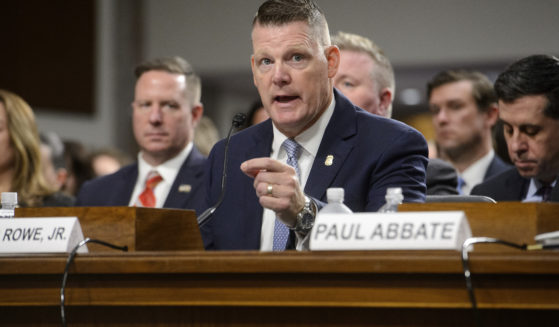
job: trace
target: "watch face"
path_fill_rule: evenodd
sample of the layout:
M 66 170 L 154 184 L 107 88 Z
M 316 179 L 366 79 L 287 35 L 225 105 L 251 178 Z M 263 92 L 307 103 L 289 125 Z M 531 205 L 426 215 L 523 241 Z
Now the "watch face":
M 305 205 L 303 209 L 297 216 L 297 221 L 296 226 L 292 229 L 298 232 L 309 232 L 314 225 L 315 216 L 316 208 L 313 202 L 311 202 L 310 198 L 306 197 L 306 201 Z
M 305 209 L 303 213 L 302 212 L 301 227 L 302 229 L 309 230 L 313 227 L 314 223 L 314 218 L 313 214 L 309 210 Z

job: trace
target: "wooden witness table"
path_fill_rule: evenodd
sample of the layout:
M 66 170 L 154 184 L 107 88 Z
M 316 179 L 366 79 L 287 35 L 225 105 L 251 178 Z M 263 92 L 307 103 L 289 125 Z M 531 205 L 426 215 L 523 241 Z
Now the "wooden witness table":
M 265 253 L 253 252 L 143 252 L 123 253 L 113 252 L 78 255 L 72 267 L 66 291 L 68 326 L 473 326 L 469 299 L 466 291 L 459 253 L 454 251 L 304 252 Z M 557 326 L 559 315 L 559 254 L 552 252 L 520 252 L 503 254 L 485 253 L 471 253 L 471 263 L 478 302 L 485 326 Z M 66 259 L 63 255 L 13 256 L 0 258 L 0 326 L 60 326 L 59 302 L 61 281 Z
M 84 235 L 120 245 L 128 245 L 132 252 L 125 253 L 91 245 L 89 254 L 79 254 L 71 267 L 66 292 L 66 312 L 69 326 L 379 326 L 474 326 L 470 301 L 466 290 L 460 255 L 458 251 L 364 251 L 263 253 L 255 251 L 207 252 L 200 250 L 201 242 L 194 215 L 187 211 L 138 208 L 109 207 L 105 208 L 68 208 L 16 209 L 16 217 L 51 216 L 79 216 Z M 559 326 L 559 253 L 551 251 L 526 252 L 497 245 L 476 245 L 469 259 L 483 326 Z M 0 326 L 60 326 L 60 288 L 67 257 L 63 254 L 49 255 L 0 255 Z M 517 203 L 471 204 L 413 204 L 401 206 L 400 211 L 464 210 L 475 236 L 495 237 L 519 243 L 532 242 L 535 234 L 559 229 L 559 204 L 521 204 Z

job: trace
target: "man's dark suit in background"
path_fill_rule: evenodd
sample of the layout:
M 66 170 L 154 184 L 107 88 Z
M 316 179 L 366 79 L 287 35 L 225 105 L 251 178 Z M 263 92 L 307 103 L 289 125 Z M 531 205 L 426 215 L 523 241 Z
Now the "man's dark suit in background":
M 136 163 L 124 167 L 115 173 L 108 175 L 86 182 L 78 194 L 77 201 L 77 206 L 128 206 L 131 198 L 138 175 L 138 166 Z M 166 208 L 172 208 L 195 209 L 198 215 L 202 212 L 205 194 L 203 190 L 203 175 L 205 167 L 205 158 L 194 146 L 191 152 L 181 167 L 168 195 L 163 206 Z
M 505 162 L 496 154 L 488 167 L 484 176 L 483 182 L 490 178 L 506 171 L 511 168 L 511 165 L 510 165 Z
M 515 167 L 511 167 L 506 171 L 493 177 L 482 183 L 474 187 L 471 194 L 474 195 L 481 195 L 488 196 L 497 201 L 521 201 L 526 195 L 530 182 L 530 180 L 521 176 L 520 175 Z
M 457 172 L 451 164 L 438 158 L 430 158 L 426 170 L 426 186 L 427 188 L 426 195 L 458 195 L 457 186 Z
M 514 167 L 512 167 L 505 172 L 491 178 L 485 182 L 476 186 L 472 191 L 472 195 L 481 195 L 488 196 L 497 201 L 522 201 L 526 196 L 530 183 L 530 179 L 522 177 L 518 172 L 518 170 Z M 552 191 L 550 201 L 555 202 L 559 202 L 559 188 L 556 184 Z

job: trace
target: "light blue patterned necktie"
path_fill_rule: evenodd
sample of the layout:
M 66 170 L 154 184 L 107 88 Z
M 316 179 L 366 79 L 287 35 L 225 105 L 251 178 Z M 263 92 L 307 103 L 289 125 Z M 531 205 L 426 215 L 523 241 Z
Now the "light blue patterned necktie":
M 463 191 L 462 189 L 465 184 L 466 184 L 463 178 L 459 176 L 458 175 L 457 190 L 459 195 L 463 195 Z
M 287 154 L 287 164 L 293 167 L 297 174 L 298 179 L 300 180 L 300 172 L 298 164 L 298 158 L 300 154 L 301 150 L 301 146 L 297 142 L 289 138 L 284 141 L 282 145 L 285 150 Z M 285 250 L 285 249 L 289 234 L 289 230 L 286 225 L 276 218 L 274 228 L 273 247 L 273 251 L 281 251 Z

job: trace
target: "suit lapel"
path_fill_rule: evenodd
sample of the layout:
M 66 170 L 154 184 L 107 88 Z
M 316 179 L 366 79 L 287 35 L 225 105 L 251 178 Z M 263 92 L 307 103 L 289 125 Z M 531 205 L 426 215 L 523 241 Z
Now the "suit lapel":
M 333 181 L 347 157 L 354 147 L 356 131 L 356 117 L 353 105 L 346 99 L 338 95 L 337 91 L 335 90 L 336 105 L 332 116 L 325 131 L 305 187 L 305 192 L 315 198 L 325 200 L 327 188 L 332 185 Z
M 123 169 L 123 173 L 121 174 L 119 179 L 115 181 L 115 185 L 113 185 L 113 189 L 119 191 L 112 193 L 115 194 L 114 199 L 112 204 L 119 206 L 128 206 L 130 202 L 131 198 L 138 176 L 138 164 L 136 163 L 124 168 Z
M 191 152 L 181 167 L 170 190 L 164 205 L 167 208 L 187 208 L 188 201 L 192 198 L 194 193 L 201 191 L 203 170 L 203 166 L 204 158 L 200 152 L 194 146 Z
M 513 178 L 507 180 L 506 188 L 510 191 L 511 197 L 510 201 L 522 201 L 525 197 L 527 193 L 530 184 L 530 180 L 521 176 L 518 172 L 516 168 L 513 168 Z

